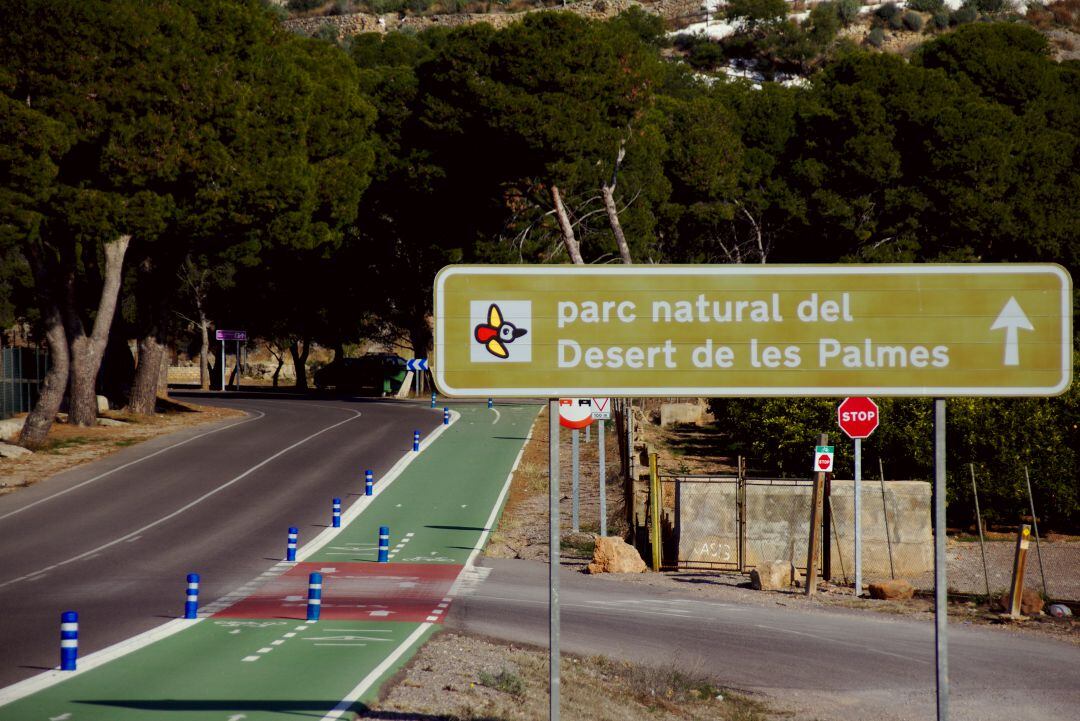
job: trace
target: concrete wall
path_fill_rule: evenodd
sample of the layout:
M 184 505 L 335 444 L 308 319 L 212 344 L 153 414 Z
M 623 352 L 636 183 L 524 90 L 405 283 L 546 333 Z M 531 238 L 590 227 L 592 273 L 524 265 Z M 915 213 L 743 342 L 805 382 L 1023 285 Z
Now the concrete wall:
M 930 484 L 918 481 L 889 481 L 884 484 L 885 495 L 883 507 L 881 482 L 864 480 L 862 487 L 863 579 L 918 576 L 933 569 L 933 552 L 930 511 Z M 789 560 L 804 568 L 809 534 L 812 486 L 808 481 L 751 481 L 746 486 L 746 518 L 744 567 L 753 567 L 770 560 Z M 737 484 L 733 481 L 728 483 L 683 483 L 680 488 L 679 509 L 680 561 L 687 563 L 706 563 L 735 568 L 738 564 Z M 831 559 L 833 579 L 852 577 L 854 540 L 853 481 L 833 480 L 831 494 L 833 517 Z

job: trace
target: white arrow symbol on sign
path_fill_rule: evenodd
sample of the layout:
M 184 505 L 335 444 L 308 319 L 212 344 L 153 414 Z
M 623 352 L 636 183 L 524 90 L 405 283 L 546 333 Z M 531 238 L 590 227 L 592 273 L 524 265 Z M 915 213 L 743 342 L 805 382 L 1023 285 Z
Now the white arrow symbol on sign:
M 991 330 L 1006 329 L 1004 362 L 1005 366 L 1019 366 L 1018 337 L 1017 329 L 1024 329 L 1030 331 L 1034 329 L 1028 318 L 1014 297 L 1010 298 L 991 327 Z

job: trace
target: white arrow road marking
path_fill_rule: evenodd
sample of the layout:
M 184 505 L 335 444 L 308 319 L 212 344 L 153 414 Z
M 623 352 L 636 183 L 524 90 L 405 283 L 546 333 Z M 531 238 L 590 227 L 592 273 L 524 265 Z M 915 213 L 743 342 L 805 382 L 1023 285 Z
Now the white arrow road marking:
M 1014 297 L 1010 297 L 991 327 L 991 330 L 1006 329 L 1004 357 L 1003 366 L 1019 366 L 1018 329 L 1033 331 L 1034 327 Z
M 244 714 L 236 714 L 229 717 L 228 721 L 242 721 L 248 717 Z
M 328 567 L 319 569 L 320 573 L 334 573 L 338 570 L 334 567 Z
M 72 718 L 72 714 L 69 712 L 54 717 L 50 717 L 49 721 L 66 721 Z

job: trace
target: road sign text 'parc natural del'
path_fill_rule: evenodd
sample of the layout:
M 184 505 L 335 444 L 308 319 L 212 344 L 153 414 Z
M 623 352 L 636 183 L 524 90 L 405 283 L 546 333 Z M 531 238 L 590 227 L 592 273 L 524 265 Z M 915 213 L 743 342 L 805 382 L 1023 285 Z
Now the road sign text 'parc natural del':
M 454 266 L 442 269 L 435 282 L 435 381 L 445 394 L 460 396 L 642 396 L 665 395 L 741 396 L 1042 396 L 1063 393 L 1072 379 L 1072 279 L 1056 264 L 922 264 L 918 265 L 687 266 Z

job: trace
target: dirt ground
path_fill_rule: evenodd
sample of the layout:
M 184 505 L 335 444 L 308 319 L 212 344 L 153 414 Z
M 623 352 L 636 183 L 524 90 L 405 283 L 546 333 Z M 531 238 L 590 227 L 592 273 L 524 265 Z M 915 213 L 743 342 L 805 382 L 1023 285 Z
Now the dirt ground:
M 548 718 L 548 652 L 444 631 L 426 644 L 405 669 L 386 685 L 382 698 L 367 711 L 359 714 L 358 719 L 413 719 L 457 721 L 540 721 Z M 662 721 L 693 719 L 704 721 L 762 721 L 774 717 L 761 702 L 750 695 L 718 687 L 707 673 L 682 673 L 621 663 L 601 657 L 582 658 L 564 654 L 560 666 L 561 710 L 564 718 L 580 721 L 621 721 L 644 718 Z
M 230 409 L 205 406 L 170 400 L 159 400 L 158 412 L 152 417 L 131 415 L 119 412 L 103 412 L 100 417 L 120 423 L 87 428 L 68 425 L 65 420 L 54 423 L 44 447 L 33 454 L 16 459 L 0 458 L 0 494 L 11 493 L 68 469 L 100 458 L 151 438 L 183 429 L 232 417 L 244 416 L 242 412 Z

